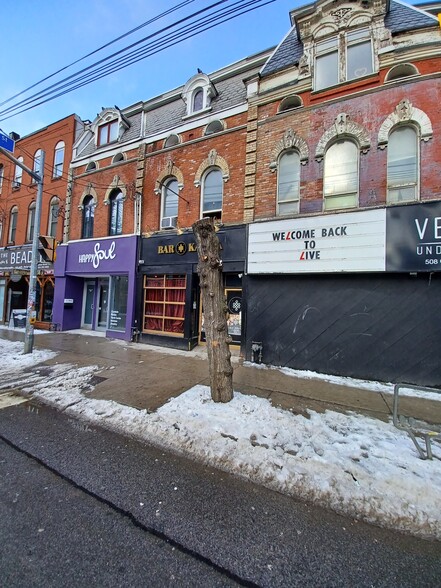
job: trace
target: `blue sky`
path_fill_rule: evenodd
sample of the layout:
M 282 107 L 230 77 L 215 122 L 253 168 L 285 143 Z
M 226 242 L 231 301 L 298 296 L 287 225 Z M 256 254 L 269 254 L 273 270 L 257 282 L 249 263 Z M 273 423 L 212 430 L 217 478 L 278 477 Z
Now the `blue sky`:
M 272 3 L 198 35 L 107 77 L 19 115 L 0 121 L 0 128 L 6 133 L 14 131 L 23 136 L 35 131 L 72 113 L 78 114 L 81 118 L 93 120 L 102 107 L 118 105 L 121 109 L 141 100 L 146 100 L 183 84 L 200 69 L 208 73 L 247 56 L 278 44 L 290 28 L 289 11 L 305 3 L 298 0 L 277 0 Z M 0 98 L 2 102 L 29 86 L 160 13 L 178 4 L 183 0 L 42 0 L 5 0 L 2 4 L 2 48 Z M 143 37 L 177 19 L 211 4 L 215 1 L 196 0 L 173 15 L 145 28 L 62 74 L 68 75 L 108 54 Z M 42 85 L 36 87 L 35 91 L 42 89 Z

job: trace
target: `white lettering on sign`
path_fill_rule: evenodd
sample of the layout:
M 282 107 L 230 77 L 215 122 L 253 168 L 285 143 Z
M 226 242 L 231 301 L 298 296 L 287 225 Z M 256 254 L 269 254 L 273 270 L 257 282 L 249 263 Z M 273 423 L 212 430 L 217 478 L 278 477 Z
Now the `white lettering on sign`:
M 101 247 L 99 242 L 95 244 L 93 253 L 83 254 L 79 254 L 79 263 L 91 263 L 96 270 L 99 267 L 101 260 L 115 259 L 116 255 L 114 252 L 116 246 L 113 240 L 107 251 L 99 247 Z
M 418 234 L 420 239 L 424 239 L 429 220 L 429 218 L 425 218 L 422 227 L 419 219 L 415 218 L 415 222 Z M 434 220 L 434 239 L 441 239 L 441 217 L 436 217 L 432 220 Z

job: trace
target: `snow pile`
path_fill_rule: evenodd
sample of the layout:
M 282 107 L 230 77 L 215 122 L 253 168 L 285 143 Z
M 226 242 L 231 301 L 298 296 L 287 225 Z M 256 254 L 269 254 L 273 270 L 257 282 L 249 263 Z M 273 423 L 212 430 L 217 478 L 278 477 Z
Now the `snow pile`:
M 308 418 L 273 407 L 268 400 L 238 393 L 229 404 L 213 403 L 208 388 L 197 385 L 151 414 L 110 401 L 87 398 L 84 393 L 93 388 L 91 378 L 99 370 L 98 366 L 77 367 L 65 364 L 38 366 L 25 373 L 23 367 L 29 368 L 30 357 L 36 363 L 53 358 L 54 353 L 40 351 L 38 355 L 20 356 L 21 344 L 0 340 L 0 350 L 3 360 L 0 373 L 3 388 L 15 386 L 68 413 L 134 437 L 180 452 L 290 495 L 308 500 L 352 517 L 425 537 L 441 539 L 441 460 L 421 461 L 408 435 L 381 421 L 356 414 L 343 414 L 331 411 L 321 414 L 311 411 Z M 441 445 L 433 443 L 434 456 L 441 457 Z

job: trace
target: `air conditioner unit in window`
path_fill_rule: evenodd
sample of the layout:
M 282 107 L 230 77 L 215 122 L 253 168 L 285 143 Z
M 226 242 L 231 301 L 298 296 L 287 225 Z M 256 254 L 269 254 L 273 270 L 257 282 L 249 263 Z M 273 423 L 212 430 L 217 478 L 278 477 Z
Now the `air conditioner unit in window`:
M 161 224 L 161 228 L 163 229 L 170 228 L 176 228 L 177 224 L 177 216 L 173 216 L 171 217 L 163 217 Z

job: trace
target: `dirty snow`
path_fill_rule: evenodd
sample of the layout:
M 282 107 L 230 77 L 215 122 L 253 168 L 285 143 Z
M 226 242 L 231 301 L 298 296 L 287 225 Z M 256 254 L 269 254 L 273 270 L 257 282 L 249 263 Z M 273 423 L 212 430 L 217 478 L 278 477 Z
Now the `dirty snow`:
M 23 343 L 0 340 L 0 393 L 16 388 L 64 411 L 69 414 L 155 444 L 175 450 L 290 495 L 299 497 L 350 516 L 424 537 L 441 539 L 441 445 L 434 442 L 433 449 L 436 460 L 421 461 L 408 435 L 385 422 L 355 414 L 343 414 L 327 410 L 323 415 L 309 410 L 309 418 L 273 407 L 268 400 L 238 393 L 230 403 L 219 404 L 212 402 L 208 387 L 195 386 L 177 398 L 172 399 L 155 413 L 135 409 L 110 401 L 87 398 L 87 392 L 93 389 L 91 378 L 100 371 L 98 366 L 77 367 L 73 365 L 54 363 L 55 352 L 36 349 L 32 354 L 22 355 Z M 51 365 L 40 365 L 47 360 L 52 360 Z

